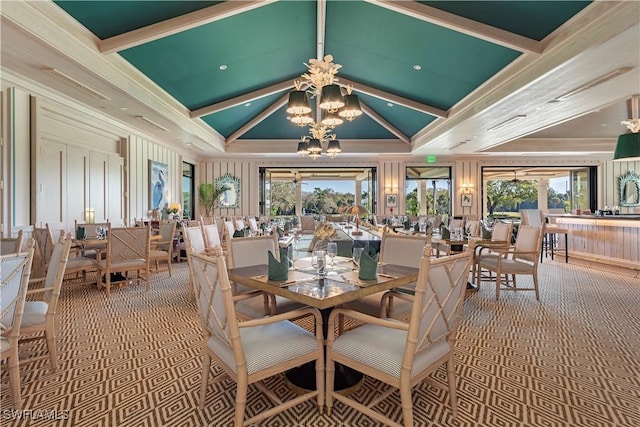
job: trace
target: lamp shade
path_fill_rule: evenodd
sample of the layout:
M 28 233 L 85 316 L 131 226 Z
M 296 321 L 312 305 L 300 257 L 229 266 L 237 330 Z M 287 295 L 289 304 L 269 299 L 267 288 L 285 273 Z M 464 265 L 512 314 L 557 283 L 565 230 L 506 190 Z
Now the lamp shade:
M 345 104 L 338 112 L 338 115 L 344 118 L 349 121 L 351 121 L 362 114 L 361 105 L 360 107 L 359 98 L 354 94 L 348 94 L 343 97 Z
M 343 102 L 341 91 L 339 85 L 332 84 L 322 87 L 321 95 L 319 107 L 330 112 L 335 112 L 339 109 L 344 106 L 344 100 Z
M 628 133 L 619 136 L 615 150 L 613 160 L 616 161 L 640 161 L 640 133 Z
M 343 118 L 339 116 L 336 112 L 325 112 L 321 121 L 322 124 L 329 127 L 334 127 L 339 125 L 343 123 L 344 122 Z
M 297 154 L 304 155 L 308 154 L 308 150 L 307 143 L 305 140 L 304 142 L 300 142 L 298 143 Z
M 296 90 L 291 92 L 290 91 L 288 105 L 286 111 L 290 114 L 297 115 L 301 115 L 311 113 L 311 110 L 307 96 L 305 91 Z
M 302 127 L 310 124 L 314 121 L 310 112 L 306 114 L 292 116 L 290 120 L 292 122 Z
M 329 140 L 328 145 L 327 152 L 330 153 L 335 152 L 333 153 L 338 153 L 342 151 L 340 145 L 339 141 L 336 139 L 333 139 Z
M 180 211 L 181 209 L 181 204 L 179 203 L 170 203 L 169 206 L 169 210 L 171 211 L 175 211 L 176 213 Z
M 311 153 L 320 153 L 322 150 L 320 140 L 316 138 L 313 138 L 308 141 L 307 150 Z

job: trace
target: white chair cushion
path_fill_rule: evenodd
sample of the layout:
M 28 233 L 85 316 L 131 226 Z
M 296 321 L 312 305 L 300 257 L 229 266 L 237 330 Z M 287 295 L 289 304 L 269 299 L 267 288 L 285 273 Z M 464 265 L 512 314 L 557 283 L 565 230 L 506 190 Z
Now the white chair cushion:
M 335 340 L 331 351 L 341 354 L 375 369 L 386 373 L 396 378 L 400 378 L 401 366 L 408 332 L 370 324 L 366 324 L 351 330 Z M 418 373 L 449 352 L 450 348 L 449 343 L 444 340 L 435 344 L 427 351 L 416 354 L 413 365 L 412 374 Z M 376 354 L 375 358 L 371 358 L 370 354 Z M 385 343 L 381 347 L 380 343 Z
M 22 319 L 21 324 L 21 328 L 26 328 L 32 326 L 44 324 L 46 321 L 46 316 L 48 309 L 48 304 L 43 301 L 26 301 L 24 306 L 24 310 Z
M 505 274 L 523 274 L 530 273 L 534 270 L 535 266 L 526 262 L 519 261 L 510 259 L 502 259 L 501 266 L 501 272 Z M 479 262 L 479 265 L 484 268 L 488 268 L 496 271 L 497 269 L 498 257 L 488 256 L 490 257 L 482 257 Z
M 317 350 L 317 344 L 314 335 L 302 328 L 288 321 L 281 321 L 272 324 L 240 329 L 241 339 L 245 355 L 247 370 L 249 375 L 306 354 L 312 353 Z M 236 372 L 232 349 L 218 338 L 214 336 L 208 340 L 207 345 L 209 349 L 220 357 L 224 363 Z
M 69 259 L 66 265 L 66 269 L 69 270 L 78 268 L 97 267 L 97 262 L 94 258 L 80 257 L 75 258 L 69 258 Z
M 144 259 L 137 259 L 135 260 L 129 260 L 117 262 L 111 262 L 110 267 L 112 271 L 118 270 L 122 271 L 128 269 L 137 269 L 146 267 L 146 263 Z M 103 260 L 98 263 L 99 269 L 106 270 L 106 260 Z
M 163 259 L 168 257 L 168 251 L 158 250 L 150 250 L 149 254 L 149 258 L 152 259 L 159 258 Z

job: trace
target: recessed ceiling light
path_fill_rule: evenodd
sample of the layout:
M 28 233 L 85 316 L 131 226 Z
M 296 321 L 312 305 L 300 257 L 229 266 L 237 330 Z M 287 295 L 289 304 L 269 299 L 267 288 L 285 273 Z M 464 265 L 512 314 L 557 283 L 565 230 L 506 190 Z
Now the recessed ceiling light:
M 605 127 L 608 125 L 605 123 L 604 123 L 600 126 Z
M 244 104 L 246 106 L 244 107 L 248 107 L 251 106 L 251 102 L 248 102 Z
M 413 66 L 413 69 L 416 70 L 421 70 L 422 67 L 419 65 L 417 64 Z
M 120 107 L 119 109 L 123 111 L 127 111 L 129 109 L 126 107 Z
M 387 105 L 389 107 L 393 107 L 394 105 L 392 103 L 388 102 Z
M 227 65 L 225 64 L 223 64 L 219 66 L 219 69 L 224 71 L 225 70 L 227 69 Z

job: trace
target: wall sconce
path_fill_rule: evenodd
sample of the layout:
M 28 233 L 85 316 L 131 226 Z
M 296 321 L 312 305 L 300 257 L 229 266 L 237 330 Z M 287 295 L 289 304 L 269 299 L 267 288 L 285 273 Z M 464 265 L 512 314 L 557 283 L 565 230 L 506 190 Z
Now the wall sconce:
M 95 222 L 95 211 L 93 208 L 89 208 L 85 210 L 84 216 L 85 218 L 85 222 L 88 224 L 94 224 Z

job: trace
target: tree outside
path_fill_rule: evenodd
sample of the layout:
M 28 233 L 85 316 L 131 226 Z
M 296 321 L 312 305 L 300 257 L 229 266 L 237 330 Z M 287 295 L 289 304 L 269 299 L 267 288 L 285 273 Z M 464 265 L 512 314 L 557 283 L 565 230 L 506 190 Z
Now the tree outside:
M 517 212 L 521 209 L 538 209 L 538 186 L 537 181 L 521 180 L 516 181 L 510 180 L 489 180 L 486 185 L 487 191 L 487 207 L 488 215 L 493 216 L 498 212 L 505 214 Z

